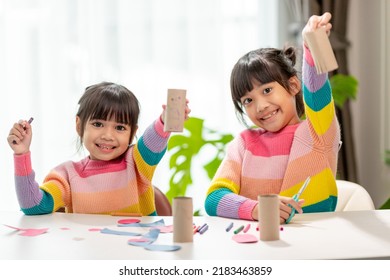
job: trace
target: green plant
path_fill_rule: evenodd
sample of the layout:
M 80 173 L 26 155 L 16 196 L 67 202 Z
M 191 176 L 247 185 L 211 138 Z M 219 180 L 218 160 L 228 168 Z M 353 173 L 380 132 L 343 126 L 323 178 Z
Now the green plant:
M 340 74 L 335 74 L 337 75 L 333 75 L 330 79 L 330 82 L 332 89 L 333 96 L 335 104 L 337 107 L 342 108 L 344 104 L 348 99 L 352 99 L 352 100 L 356 99 L 356 96 L 358 88 L 358 82 L 353 76 Z
M 189 186 L 192 185 L 193 181 L 191 173 L 191 169 L 194 157 L 199 154 L 202 149 L 206 146 L 212 146 L 215 150 L 215 154 L 211 160 L 203 165 L 203 168 L 210 179 L 213 177 L 224 156 L 226 144 L 233 139 L 233 135 L 229 134 L 225 134 L 208 128 L 204 126 L 204 120 L 199 118 L 191 117 L 186 122 L 184 126 L 185 132 L 186 133 L 173 135 L 168 142 L 168 150 L 171 154 L 169 166 L 172 172 L 169 183 L 170 187 L 166 195 L 171 202 L 173 197 L 185 195 Z

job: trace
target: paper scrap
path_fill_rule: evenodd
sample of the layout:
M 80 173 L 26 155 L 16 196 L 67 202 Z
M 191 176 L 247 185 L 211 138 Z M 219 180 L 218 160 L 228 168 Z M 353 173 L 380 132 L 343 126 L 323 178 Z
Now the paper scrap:
M 232 236 L 232 238 L 233 240 L 239 243 L 254 243 L 258 242 L 258 241 L 257 237 L 251 234 L 236 234 Z

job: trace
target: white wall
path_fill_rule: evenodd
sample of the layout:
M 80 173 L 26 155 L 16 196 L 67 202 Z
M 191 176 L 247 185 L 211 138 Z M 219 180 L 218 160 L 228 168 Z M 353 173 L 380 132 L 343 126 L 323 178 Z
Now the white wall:
M 384 71 L 388 60 L 384 52 L 386 48 L 390 49 L 390 44 L 385 46 L 385 40 L 389 41 L 389 31 L 384 35 L 385 28 L 390 28 L 386 23 L 384 11 L 390 7 L 390 1 L 384 0 L 373 1 L 359 0 L 349 1 L 350 5 L 348 32 L 348 37 L 351 43 L 349 55 L 349 68 L 350 74 L 355 76 L 359 82 L 359 89 L 357 100 L 352 103 L 354 136 L 356 152 L 359 183 L 365 187 L 372 197 L 377 208 L 381 206 L 390 196 L 390 168 L 384 164 L 384 148 L 388 147 L 389 129 L 385 132 L 385 123 L 390 121 L 383 105 L 386 98 L 389 94 L 390 87 L 386 88 L 386 84 L 390 78 Z

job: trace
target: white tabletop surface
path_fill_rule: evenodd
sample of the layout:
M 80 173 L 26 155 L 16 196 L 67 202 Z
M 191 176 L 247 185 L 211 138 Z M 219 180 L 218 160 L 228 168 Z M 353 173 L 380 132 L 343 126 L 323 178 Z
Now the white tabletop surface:
M 390 210 L 376 210 L 374 211 L 359 211 L 305 214 L 297 214 L 289 225 L 282 225 L 283 229 L 280 233 L 280 241 L 259 241 L 255 243 L 238 243 L 232 240 L 233 231 L 241 225 L 251 224 L 251 228 L 247 233 L 254 234 L 259 240 L 259 233 L 256 229 L 258 223 L 239 220 L 233 220 L 217 217 L 202 216 L 193 218 L 195 225 L 209 224 L 209 229 L 203 234 L 195 234 L 192 243 L 173 243 L 173 233 L 161 233 L 154 244 L 173 245 L 180 245 L 181 249 L 177 251 L 166 252 L 160 251 L 149 251 L 141 247 L 128 245 L 127 241 L 133 237 L 105 234 L 90 229 L 108 228 L 114 230 L 147 233 L 149 228 L 117 227 L 117 221 L 128 217 L 113 216 L 57 213 L 39 216 L 26 216 L 19 212 L 0 212 L 0 259 L 7 260 L 51 259 L 56 260 L 66 259 L 70 260 L 81 259 L 92 260 L 96 259 L 107 260 L 131 259 L 146 260 L 160 259 L 169 260 L 233 260 L 256 259 L 283 260 L 296 259 L 300 260 L 315 259 L 390 259 Z M 16 231 L 4 225 L 22 228 L 49 228 L 45 234 L 32 237 L 18 235 L 21 231 Z M 141 222 L 151 222 L 163 219 L 166 225 L 172 225 L 172 217 L 141 217 Z M 233 221 L 234 225 L 230 232 L 226 232 L 226 227 Z

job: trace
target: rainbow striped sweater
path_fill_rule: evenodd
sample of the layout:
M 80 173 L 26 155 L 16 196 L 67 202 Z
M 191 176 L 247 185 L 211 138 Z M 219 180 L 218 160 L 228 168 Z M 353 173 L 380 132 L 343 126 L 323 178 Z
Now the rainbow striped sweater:
M 277 194 L 291 197 L 298 192 L 307 177 L 311 175 L 311 181 L 301 196 L 305 201 L 303 208 L 303 212 L 317 212 L 334 211 L 337 201 L 336 173 L 337 165 L 337 157 L 340 140 L 340 130 L 336 115 L 328 74 L 317 75 L 312 57 L 309 50 L 305 48 L 303 66 L 303 92 L 305 105 L 306 119 L 298 124 L 289 126 L 276 133 L 267 132 L 259 128 L 246 130 L 242 132 L 228 144 L 226 155 L 215 175 L 207 192 L 205 203 L 205 211 L 212 216 L 220 216 L 232 218 L 252 220 L 252 209 L 257 206 L 257 197 L 261 194 Z
M 135 145 L 131 146 L 123 156 L 111 161 L 103 161 L 91 160 L 87 157 L 78 162 L 67 161 L 54 168 L 46 177 L 40 187 L 35 180 L 35 174 L 32 168 L 30 153 L 19 155 L 14 155 L 16 194 L 22 211 L 27 215 L 35 215 L 51 213 L 64 206 L 68 213 L 107 214 L 114 212 L 142 213 L 144 215 L 156 215 L 154 199 L 154 193 L 151 181 L 156 167 L 165 153 L 168 139 L 170 132 L 163 132 L 163 125 L 160 118 L 146 129 Z

